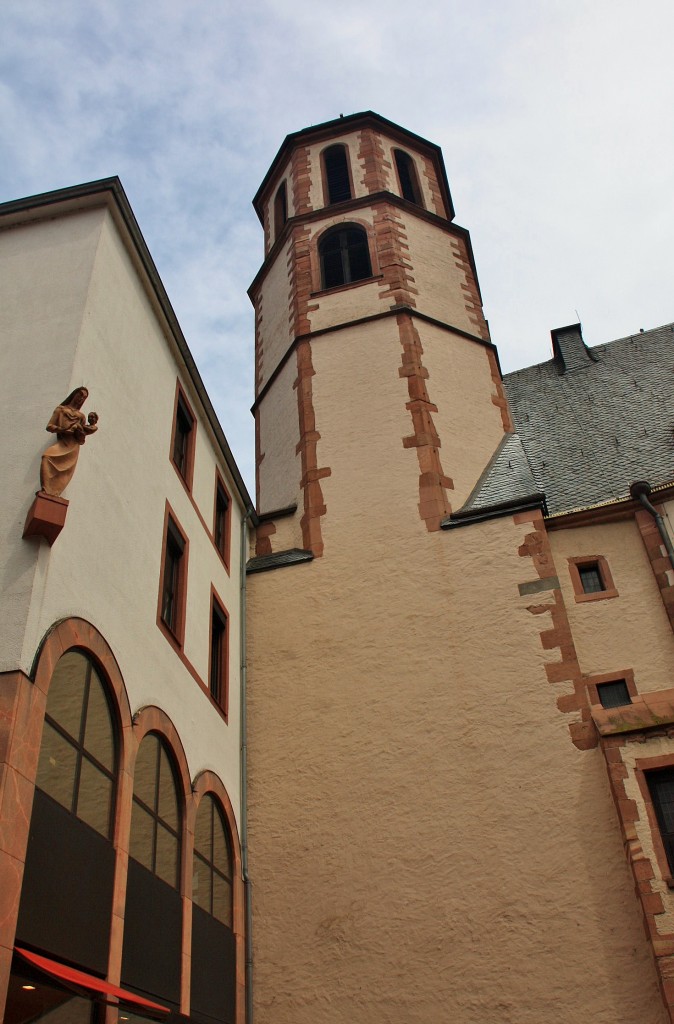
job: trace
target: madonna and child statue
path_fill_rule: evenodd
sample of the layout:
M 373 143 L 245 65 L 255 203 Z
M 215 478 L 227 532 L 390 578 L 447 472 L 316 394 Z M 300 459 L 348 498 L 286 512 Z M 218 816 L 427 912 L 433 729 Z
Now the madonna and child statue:
M 44 452 L 41 458 L 40 475 L 41 490 L 37 492 L 35 499 L 27 515 L 23 533 L 24 538 L 38 536 L 45 537 L 51 546 L 65 524 L 68 501 L 60 496 L 74 475 L 81 447 L 89 436 L 97 431 L 98 415 L 92 411 L 86 418 L 81 408 L 88 397 L 87 387 L 77 387 L 56 407 L 46 428 L 51 433 L 56 435 L 56 440 Z
M 88 388 L 80 387 L 69 394 L 63 402 L 56 407 L 46 428 L 51 433 L 56 434 L 57 440 L 42 454 L 40 473 L 40 480 L 43 491 L 48 495 L 59 497 L 72 478 L 77 464 L 80 448 L 85 442 L 87 437 L 97 431 L 98 415 L 92 411 L 86 419 L 81 409 L 88 396 Z

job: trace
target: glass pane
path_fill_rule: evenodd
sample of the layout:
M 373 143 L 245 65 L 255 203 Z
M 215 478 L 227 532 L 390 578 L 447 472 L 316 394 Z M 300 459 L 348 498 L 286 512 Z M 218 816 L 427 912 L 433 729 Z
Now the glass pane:
M 323 287 L 326 288 L 336 287 L 344 284 L 344 275 L 341 252 L 324 252 L 322 257 L 323 273 Z
M 192 897 L 194 902 L 203 909 L 210 914 L 211 912 L 211 877 L 212 873 L 210 867 L 203 861 L 199 858 L 195 857 L 193 863 L 193 875 L 192 882 L 193 890 Z
M 213 916 L 227 925 L 231 928 L 232 922 L 232 912 L 231 905 L 232 901 L 231 892 L 231 885 L 215 873 L 213 879 L 214 892 L 213 893 Z
M 659 815 L 662 831 L 667 834 L 674 833 L 674 773 L 669 772 L 654 773 L 648 780 L 656 807 L 659 811 Z
M 225 826 L 219 811 L 216 811 L 214 821 L 213 842 L 213 862 L 218 871 L 229 878 L 232 876 L 231 863 L 231 859 L 226 837 Z
M 589 593 L 602 592 L 605 588 L 597 565 L 593 565 L 579 568 L 579 573 L 584 593 Z
M 156 782 L 158 749 L 159 739 L 153 734 L 149 734 L 142 741 L 139 749 L 134 771 L 134 795 L 152 809 L 156 811 Z
M 132 810 L 132 816 L 130 840 L 130 855 L 151 871 L 153 870 L 153 851 L 154 819 L 142 808 L 134 800 Z
M 68 811 L 72 811 L 72 805 L 77 755 L 75 748 L 58 733 L 49 723 L 45 720 L 36 781 L 39 788 L 63 805 Z
M 199 853 L 209 862 L 212 856 L 211 843 L 211 826 L 213 810 L 213 802 L 211 797 L 207 795 L 202 799 L 198 809 L 195 830 L 194 845 L 195 851 Z
M 158 810 L 159 817 L 168 825 L 177 832 L 179 827 L 178 804 L 173 772 L 169 758 L 164 747 L 162 745 L 160 755 L 159 789 Z
M 92 667 L 88 702 L 87 707 L 84 746 L 87 751 L 110 771 L 114 770 L 114 739 L 112 719 L 104 688 L 99 676 Z
M 47 714 L 52 718 L 72 737 L 79 742 L 82 708 L 86 675 L 89 665 L 88 661 L 80 652 L 70 651 L 59 660 L 53 673 L 47 700 Z
M 155 874 L 175 888 L 178 884 L 178 839 L 158 823 L 157 828 L 157 842 Z
M 111 837 L 110 816 L 112 792 L 112 781 L 84 757 L 81 766 L 78 798 L 76 815 L 107 838 Z

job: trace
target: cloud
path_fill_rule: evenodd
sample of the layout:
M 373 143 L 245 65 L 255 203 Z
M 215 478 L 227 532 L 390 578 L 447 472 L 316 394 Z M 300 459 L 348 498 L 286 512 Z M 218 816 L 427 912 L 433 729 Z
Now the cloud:
M 262 261 L 262 234 L 249 202 L 286 133 L 369 107 L 442 145 L 460 223 L 471 229 L 485 306 L 505 369 L 546 358 L 550 328 L 582 317 L 588 341 L 596 343 L 674 318 L 669 297 L 669 269 L 674 210 L 669 179 L 674 148 L 669 127 L 674 89 L 669 52 L 674 16 L 669 0 L 644 0 L 638 8 L 624 0 L 479 0 L 425 0 L 412 10 L 407 2 L 389 0 L 385 12 L 354 0 L 333 4 L 320 0 L 255 0 L 245 5 L 227 0 L 162 0 L 151 6 L 123 0 L 27 0 L 4 11 L 0 49 L 0 177 L 3 200 L 119 173 L 245 476 L 252 483 L 252 315 L 245 291 Z

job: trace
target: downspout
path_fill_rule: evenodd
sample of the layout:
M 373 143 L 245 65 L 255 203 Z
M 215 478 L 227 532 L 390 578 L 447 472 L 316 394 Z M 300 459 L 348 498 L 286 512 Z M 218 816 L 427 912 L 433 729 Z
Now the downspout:
M 252 916 L 252 885 L 248 870 L 248 837 L 247 748 L 247 684 L 246 625 L 246 574 L 247 552 L 247 522 L 254 514 L 253 508 L 249 506 L 241 522 L 240 555 L 240 734 L 241 824 L 242 877 L 244 886 L 245 924 L 245 1024 L 253 1024 L 252 978 L 253 974 Z
M 667 553 L 673 571 L 674 569 L 674 548 L 666 528 L 663 518 L 658 512 L 648 499 L 652 489 L 649 483 L 645 481 L 634 481 L 630 487 L 630 494 L 640 502 L 646 510 L 654 519 Z

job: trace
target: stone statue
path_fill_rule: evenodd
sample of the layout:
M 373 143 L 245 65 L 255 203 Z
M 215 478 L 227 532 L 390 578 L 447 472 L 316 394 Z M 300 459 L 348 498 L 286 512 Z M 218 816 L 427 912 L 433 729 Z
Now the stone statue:
M 42 489 L 47 495 L 59 497 L 73 476 L 77 462 L 80 446 L 84 444 L 87 436 L 97 431 L 98 415 L 94 412 L 89 413 L 87 420 L 81 408 L 88 396 L 87 387 L 78 387 L 55 409 L 46 430 L 57 435 L 57 441 L 44 452 L 41 461 L 40 477 Z

